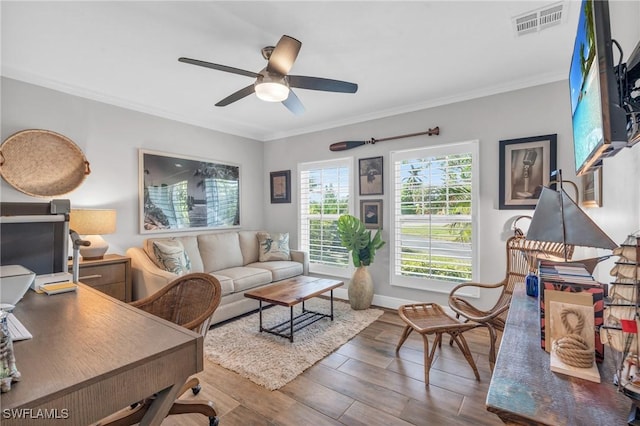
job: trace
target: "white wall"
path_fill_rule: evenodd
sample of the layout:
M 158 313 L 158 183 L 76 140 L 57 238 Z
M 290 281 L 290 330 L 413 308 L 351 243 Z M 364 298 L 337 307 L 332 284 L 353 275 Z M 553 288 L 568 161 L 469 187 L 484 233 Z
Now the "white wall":
M 79 188 L 68 194 L 55 198 L 69 198 L 73 208 L 117 208 L 117 233 L 103 237 L 110 245 L 109 252 L 122 253 L 130 246 L 140 245 L 146 236 L 139 233 L 138 153 L 140 148 L 186 156 L 239 164 L 241 168 L 241 226 L 245 229 L 261 229 L 263 225 L 263 216 L 261 212 L 263 204 L 262 183 L 265 179 L 263 172 L 263 157 L 264 143 L 173 121 L 97 102 L 9 79 L 2 78 L 2 141 L 17 131 L 34 128 L 52 130 L 68 137 L 76 143 L 84 153 L 90 163 L 91 173 Z M 43 202 L 49 199 L 31 197 L 19 192 L 2 180 L 0 184 L 1 201 L 12 201 Z

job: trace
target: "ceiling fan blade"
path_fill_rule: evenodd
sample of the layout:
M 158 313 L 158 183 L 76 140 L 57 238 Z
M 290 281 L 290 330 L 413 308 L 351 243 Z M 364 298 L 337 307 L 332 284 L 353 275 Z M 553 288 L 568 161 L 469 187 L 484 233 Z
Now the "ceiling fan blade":
M 226 106 L 247 96 L 255 92 L 254 84 L 252 84 L 234 93 L 215 104 L 215 106 L 221 107 Z
M 304 89 L 348 93 L 356 93 L 358 86 L 357 84 L 343 81 L 314 77 L 290 75 L 287 78 L 290 87 L 294 87 Z
M 268 72 L 276 73 L 284 76 L 289 72 L 295 61 L 300 50 L 302 43 L 296 39 L 286 35 L 283 35 L 275 47 L 269 58 L 268 63 L 266 68 Z
M 178 59 L 181 62 L 204 67 L 246 76 L 256 78 L 260 75 L 256 73 L 236 68 L 218 64 L 203 61 L 189 58 L 182 57 Z
M 300 115 L 304 113 L 305 109 L 303 105 L 299 99 L 291 89 L 290 89 L 288 98 L 281 103 L 295 115 Z

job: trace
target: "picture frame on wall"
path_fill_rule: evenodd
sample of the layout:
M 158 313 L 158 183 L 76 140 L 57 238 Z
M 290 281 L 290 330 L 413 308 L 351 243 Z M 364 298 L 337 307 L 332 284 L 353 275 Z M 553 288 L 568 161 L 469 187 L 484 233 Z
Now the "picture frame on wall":
M 383 199 L 377 199 L 375 200 L 360 200 L 360 219 L 364 224 L 367 229 L 382 229 L 383 219 Z
M 291 203 L 291 170 L 286 170 L 282 171 L 270 172 L 270 191 L 271 203 Z
M 582 176 L 582 190 L 581 205 L 588 208 L 597 207 L 602 207 L 602 169 L 599 168 L 592 172 Z
M 556 169 L 557 134 L 546 135 L 499 141 L 499 209 L 535 209 L 538 200 L 543 186 L 549 186 L 551 172 Z
M 383 195 L 383 156 L 375 157 L 359 159 L 359 195 L 363 196 L 372 195 Z
M 140 233 L 176 232 L 236 227 L 240 225 L 240 166 L 206 159 L 145 150 L 140 149 L 139 154 L 139 163 Z

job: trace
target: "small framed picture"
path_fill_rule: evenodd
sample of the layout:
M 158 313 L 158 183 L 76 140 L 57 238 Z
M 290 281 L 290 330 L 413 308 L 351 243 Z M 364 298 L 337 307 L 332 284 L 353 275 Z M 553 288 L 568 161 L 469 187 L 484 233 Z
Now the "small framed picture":
M 547 135 L 499 141 L 499 209 L 535 209 L 543 186 L 548 186 L 551 172 L 556 169 L 556 148 L 557 134 Z
M 582 190 L 581 205 L 588 208 L 595 207 L 602 207 L 602 169 L 598 167 L 594 172 L 586 174 L 582 176 Z
M 270 172 L 270 189 L 271 203 L 291 203 L 291 173 L 290 170 Z
M 359 159 L 359 193 L 361 196 L 366 195 L 383 195 L 383 156 L 377 157 Z
M 383 200 L 379 199 L 377 200 L 360 200 L 360 212 L 361 220 L 365 225 L 366 228 L 371 229 L 382 229 Z

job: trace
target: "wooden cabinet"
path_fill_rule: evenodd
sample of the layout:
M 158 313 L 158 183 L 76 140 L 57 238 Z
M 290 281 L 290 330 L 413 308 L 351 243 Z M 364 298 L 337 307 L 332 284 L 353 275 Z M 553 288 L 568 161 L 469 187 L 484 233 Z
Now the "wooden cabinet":
M 122 301 L 130 302 L 132 297 L 131 270 L 131 258 L 114 254 L 106 254 L 103 259 L 95 260 L 81 260 L 79 263 L 79 281 L 100 291 Z M 69 272 L 72 272 L 72 262 L 68 262 Z

